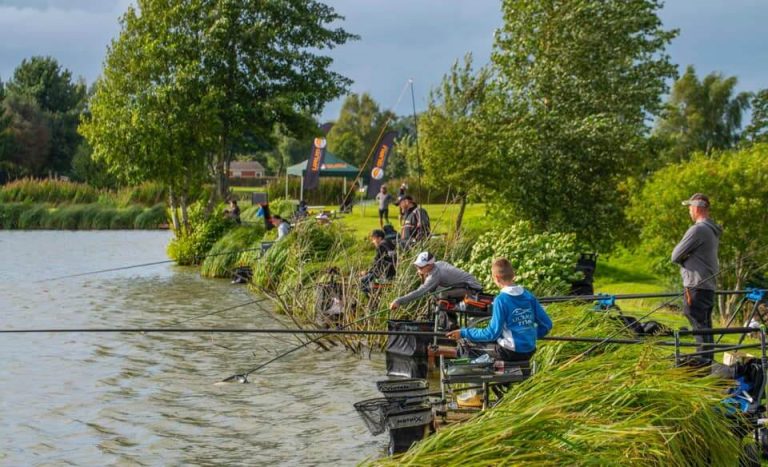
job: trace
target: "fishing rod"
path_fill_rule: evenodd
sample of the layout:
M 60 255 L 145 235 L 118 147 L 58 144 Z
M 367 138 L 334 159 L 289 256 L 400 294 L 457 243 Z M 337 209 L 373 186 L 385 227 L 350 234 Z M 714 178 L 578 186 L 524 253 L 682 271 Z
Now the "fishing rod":
M 146 267 L 177 262 L 172 259 L 171 260 L 167 260 L 145 263 L 126 266 L 105 269 L 80 273 L 70 274 L 33 281 L 33 283 L 38 283 L 47 282 L 71 278 L 104 273 L 130 269 Z M 225 252 L 203 255 L 197 255 L 193 257 L 196 260 L 204 259 L 209 257 L 213 257 L 245 252 L 252 251 L 260 251 L 261 247 L 257 248 L 251 248 L 235 250 Z
M 276 356 L 268 361 L 253 368 L 243 373 L 230 376 L 221 381 L 223 383 L 235 382 L 248 383 L 248 376 L 253 373 L 284 357 L 326 337 L 325 333 L 317 337 L 307 341 Z M 385 308 L 356 320 L 341 327 L 336 331 L 341 331 L 355 324 L 365 321 L 383 313 L 388 313 L 390 308 Z M 451 286 L 436 290 L 426 295 L 430 296 L 454 289 L 456 286 Z
M 254 334 L 320 334 L 319 339 L 328 335 L 390 336 L 433 337 L 446 337 L 446 332 L 416 331 L 367 330 L 331 329 L 300 329 L 278 328 L 186 328 L 164 327 L 126 327 L 124 328 L 53 328 L 0 330 L 0 334 L 64 333 L 180 333 L 184 334 L 195 333 Z M 616 344 L 644 344 L 648 343 L 652 345 L 694 347 L 700 345 L 695 343 L 677 343 L 669 341 L 661 341 L 637 339 L 623 339 L 592 337 L 566 336 L 546 336 L 537 339 L 541 341 L 564 342 L 594 342 Z M 745 348 L 753 348 L 759 344 L 734 345 L 730 344 L 711 344 L 717 352 Z M 728 328 L 707 330 L 713 334 L 723 332 L 731 334 L 756 331 L 752 328 Z M 315 341 L 310 340 L 276 357 L 274 361 Z M 358 323 L 387 311 L 381 310 L 350 323 L 345 327 Z M 257 369 L 267 365 L 272 361 L 260 365 Z M 242 375 L 246 376 L 256 370 L 252 370 Z
M 664 293 L 648 293 L 626 294 L 609 294 L 575 295 L 540 297 L 538 301 L 543 304 L 566 302 L 582 300 L 583 301 L 590 301 L 603 300 L 608 298 L 617 300 L 628 299 L 663 298 L 671 297 L 676 298 L 680 296 L 682 292 L 668 292 Z M 749 290 L 716 290 L 715 295 L 729 295 L 748 294 Z

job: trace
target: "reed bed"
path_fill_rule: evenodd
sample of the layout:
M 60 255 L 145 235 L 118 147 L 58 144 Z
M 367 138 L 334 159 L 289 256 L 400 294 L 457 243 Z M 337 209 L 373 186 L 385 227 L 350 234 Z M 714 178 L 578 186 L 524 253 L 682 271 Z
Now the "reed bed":
M 52 207 L 48 204 L 32 203 L 0 203 L 0 228 L 5 229 L 38 230 L 96 230 L 119 229 L 156 229 L 166 221 L 165 207 L 161 203 L 148 209 L 136 205 L 126 208 L 119 208 L 97 204 L 73 205 L 65 205 L 58 207 Z
M 246 250 L 258 250 L 264 234 L 264 227 L 258 224 L 238 226 L 228 232 L 214 244 L 201 266 L 201 275 L 205 277 L 230 277 L 237 267 L 250 265 L 249 261 L 255 256 L 245 253 L 254 253 L 254 251 L 242 251 Z
M 371 465 L 579 465 L 653 465 L 676 466 L 737 465 L 742 441 L 731 433 L 731 423 L 718 408 L 724 392 L 723 380 L 693 374 L 692 370 L 672 367 L 666 351 L 650 346 L 624 346 L 611 351 L 584 359 L 570 365 L 553 366 L 514 388 L 496 407 L 467 422 L 445 430 L 424 440 L 402 456 L 375 461 Z

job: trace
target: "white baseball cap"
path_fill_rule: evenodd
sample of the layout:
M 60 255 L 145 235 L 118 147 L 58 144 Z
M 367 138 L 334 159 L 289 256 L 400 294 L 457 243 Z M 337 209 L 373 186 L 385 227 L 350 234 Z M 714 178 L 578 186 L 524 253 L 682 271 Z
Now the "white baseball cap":
M 423 267 L 435 263 L 434 257 L 430 252 L 425 251 L 418 254 L 413 264 L 418 267 Z

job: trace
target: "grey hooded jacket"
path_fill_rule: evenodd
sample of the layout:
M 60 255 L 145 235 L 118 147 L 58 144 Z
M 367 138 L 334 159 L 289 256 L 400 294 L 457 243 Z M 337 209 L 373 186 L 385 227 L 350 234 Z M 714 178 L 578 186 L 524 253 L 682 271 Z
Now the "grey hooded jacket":
M 393 301 L 399 305 L 404 305 L 428 294 L 438 289 L 438 287 L 463 286 L 476 290 L 482 290 L 482 286 L 476 278 L 470 274 L 444 261 L 436 261 L 432 269 L 427 276 L 425 282 L 417 289 Z
M 680 265 L 684 288 L 694 288 L 712 290 L 716 290 L 716 280 L 719 273 L 718 254 L 719 237 L 722 233 L 722 228 L 709 218 L 697 222 L 688 229 L 681 240 L 674 249 L 671 256 L 672 262 Z

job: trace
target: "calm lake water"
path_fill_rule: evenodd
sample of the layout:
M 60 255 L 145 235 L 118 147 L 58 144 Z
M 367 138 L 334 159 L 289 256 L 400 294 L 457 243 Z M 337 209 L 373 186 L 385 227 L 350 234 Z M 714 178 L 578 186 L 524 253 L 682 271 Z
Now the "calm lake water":
M 374 382 L 385 374 L 383 355 L 374 355 L 372 361 L 341 351 L 315 353 L 310 348 L 294 353 L 251 376 L 252 384 L 213 385 L 216 381 L 251 368 L 298 343 L 289 336 L 202 334 L 39 334 L 0 335 L 0 465 L 352 465 L 366 458 L 384 455 L 387 436 L 371 437 L 351 405 L 356 401 L 379 396 Z M 246 302 L 255 298 L 243 288 L 222 280 L 202 280 L 195 270 L 167 264 L 52 281 L 37 282 L 49 277 L 163 260 L 170 235 L 166 232 L 117 231 L 99 232 L 0 231 L 0 328 L 169 326 L 192 317 Z M 201 327 L 229 326 L 272 327 L 287 326 L 265 308 L 253 304 L 182 324 Z

